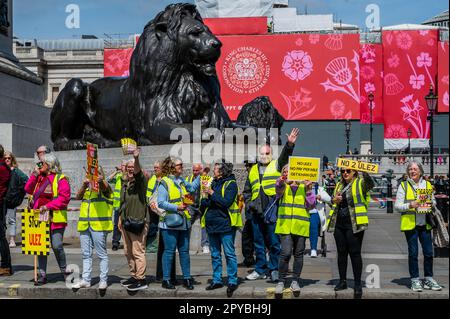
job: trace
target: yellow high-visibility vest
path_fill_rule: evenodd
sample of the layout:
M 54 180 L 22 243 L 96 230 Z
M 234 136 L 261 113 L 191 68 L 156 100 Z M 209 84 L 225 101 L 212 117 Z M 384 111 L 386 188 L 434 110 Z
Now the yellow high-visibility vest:
M 416 215 L 417 209 L 412 208 L 405 211 L 401 213 L 401 218 L 400 231 L 406 231 L 414 229 L 416 226 Z M 406 181 L 401 182 L 401 186 L 405 192 L 404 203 L 408 203 L 412 202 L 416 200 L 416 196 L 412 186 Z M 433 188 L 430 182 L 426 181 L 426 189 L 431 189 Z M 426 225 L 427 230 L 430 230 L 432 228 L 431 225 L 427 224 Z
M 368 205 L 370 201 L 370 192 L 367 192 L 366 197 L 363 196 L 362 186 L 363 178 L 357 177 L 352 183 L 350 187 L 351 192 L 354 205 L 354 208 L 356 223 L 358 225 L 368 224 L 369 222 L 367 211 Z M 337 204 L 333 204 L 327 219 L 327 229 L 328 229 L 330 221 L 336 210 Z M 338 182 L 333 193 L 333 196 L 344 188 L 341 182 Z
M 173 204 L 177 206 L 182 204 L 183 202 L 183 196 L 188 193 L 184 185 L 182 183 L 179 188 L 172 179 L 166 176 L 161 179 L 160 183 L 165 187 L 169 195 L 169 203 Z M 187 219 L 190 220 L 190 215 L 187 209 L 184 212 L 184 213 Z M 169 214 L 174 213 L 168 211 L 165 213 Z M 163 221 L 163 218 L 161 216 L 160 221 Z
M 56 210 L 52 211 L 53 216 L 52 218 L 52 222 L 57 223 L 67 223 L 67 210 Z M 56 199 L 58 196 L 58 183 L 61 179 L 66 178 L 63 174 L 56 174 L 52 184 L 53 199 Z
M 227 210 L 230 217 L 230 223 L 232 227 L 242 227 L 243 225 L 241 210 L 239 209 L 238 200 L 238 193 L 237 193 L 234 200 L 232 204 Z M 228 186 L 232 183 L 236 183 L 237 182 L 233 180 L 229 180 L 224 183 L 221 190 L 222 196 L 223 198 L 225 195 L 225 191 Z M 207 208 L 201 219 L 201 227 L 204 228 L 206 227 L 206 214 L 208 210 L 208 208 Z
M 78 231 L 81 232 L 86 230 L 90 227 L 95 231 L 102 231 L 109 232 L 113 230 L 113 222 L 112 218 L 113 206 L 112 196 L 106 197 L 101 195 L 101 193 L 89 190 L 87 190 L 84 194 L 82 202 L 80 208 L 80 214 L 78 224 Z
M 249 181 L 251 185 L 252 191 L 252 195 L 251 199 L 252 201 L 258 198 L 261 186 L 264 193 L 269 196 L 274 196 L 276 193 L 275 187 L 276 181 L 282 174 L 277 170 L 277 160 L 272 160 L 266 168 L 266 169 L 260 182 L 259 175 L 258 164 L 254 164 L 251 169 L 249 173 Z
M 310 221 L 310 215 L 305 206 L 306 196 L 305 184 L 300 184 L 294 195 L 291 188 L 288 184 L 280 201 L 278 209 L 278 216 L 276 224 L 275 233 L 278 234 L 287 235 L 291 234 L 305 237 L 309 237 Z
M 122 178 L 123 174 L 121 172 L 116 175 L 116 181 L 114 189 L 113 198 L 113 208 L 119 208 L 120 206 L 120 196 L 122 184 Z
M 146 197 L 149 198 L 152 196 L 156 189 L 159 183 L 158 182 L 156 175 L 153 175 L 149 180 L 148 182 L 147 189 Z

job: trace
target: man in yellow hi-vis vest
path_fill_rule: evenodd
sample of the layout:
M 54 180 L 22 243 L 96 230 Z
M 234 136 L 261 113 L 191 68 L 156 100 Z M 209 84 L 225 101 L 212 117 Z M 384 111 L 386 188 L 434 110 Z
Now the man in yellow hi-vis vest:
M 127 161 L 123 160 L 121 163 L 120 167 L 116 167 L 115 171 L 107 178 L 107 181 L 111 186 L 113 190 L 113 210 L 114 226 L 112 240 L 112 250 L 117 251 L 120 245 L 121 233 L 118 228 L 118 224 L 120 203 L 120 193 L 122 184 L 121 183 L 123 174 L 125 174 Z
M 287 164 L 290 156 L 292 155 L 296 140 L 299 133 L 298 129 L 294 128 L 288 136 L 286 145 L 284 146 L 278 159 L 274 161 L 271 146 L 265 145 L 259 148 L 259 154 L 258 163 L 254 164 L 250 170 L 243 192 L 246 207 L 252 216 L 252 222 L 254 238 L 256 261 L 255 271 L 246 277 L 247 280 L 266 279 L 266 270 L 270 274 L 272 281 L 278 281 L 278 262 L 280 251 L 280 242 L 279 238 L 275 233 L 275 225 L 267 224 L 264 221 L 263 215 L 266 209 L 275 196 L 275 186 L 277 178 L 281 176 L 280 172 L 283 166 Z M 266 259 L 266 249 L 265 238 L 269 239 L 267 247 L 269 250 L 269 260 Z
M 157 241 L 158 230 L 159 216 L 150 209 L 150 219 L 149 228 L 147 236 L 146 247 L 146 253 L 158 253 L 158 239 Z M 161 163 L 160 161 L 155 161 L 153 168 L 153 174 L 148 182 L 147 188 L 147 192 L 146 196 L 148 200 L 152 197 L 158 186 L 162 176 Z
M 100 278 L 99 289 L 103 290 L 107 288 L 107 284 L 109 263 L 107 251 L 107 234 L 113 230 L 112 214 L 113 210 L 112 189 L 104 179 L 104 172 L 100 166 L 98 183 L 99 185 L 99 192 L 92 190 L 90 181 L 86 178 L 76 196 L 76 200 L 82 200 L 80 208 L 80 213 L 78 223 L 78 230 L 80 233 L 80 240 L 83 264 L 82 280 L 78 281 L 72 288 L 77 289 L 91 287 L 92 256 L 94 247 L 100 261 Z

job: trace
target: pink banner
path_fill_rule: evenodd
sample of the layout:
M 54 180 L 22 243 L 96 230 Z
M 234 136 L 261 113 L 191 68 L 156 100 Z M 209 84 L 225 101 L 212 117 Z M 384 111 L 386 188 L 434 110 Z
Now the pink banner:
M 438 94 L 439 98 L 438 107 L 438 112 L 449 112 L 449 42 L 439 42 L 438 49 L 438 60 L 439 64 L 438 69 Z
M 384 88 L 384 138 L 407 138 L 407 131 L 410 127 L 412 131 L 411 138 L 429 138 L 429 124 L 426 119 L 428 112 L 424 97 L 428 94 L 431 85 L 435 88 L 437 72 L 437 52 L 438 30 L 411 30 L 407 31 L 383 31 L 383 56 L 384 70 L 383 74 Z
M 372 105 L 372 123 L 378 124 L 382 124 L 384 120 L 383 117 L 383 83 L 382 79 L 383 73 L 383 52 L 381 44 L 361 44 L 359 53 L 360 57 L 360 97 L 361 101 L 360 106 L 360 122 L 363 124 L 370 124 L 370 105 L 368 97 L 369 93 L 372 92 L 374 99 Z
M 104 77 L 113 76 L 129 76 L 129 67 L 131 56 L 133 52 L 134 48 L 129 48 L 125 49 L 104 49 Z

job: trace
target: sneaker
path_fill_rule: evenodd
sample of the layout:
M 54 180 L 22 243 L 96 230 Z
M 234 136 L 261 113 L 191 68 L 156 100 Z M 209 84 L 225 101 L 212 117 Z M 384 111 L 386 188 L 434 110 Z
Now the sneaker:
M 252 280 L 265 279 L 268 277 L 264 274 L 259 274 L 258 272 L 254 271 L 252 273 L 246 276 L 247 281 L 248 280 Z
M 137 280 L 136 282 L 128 286 L 127 285 L 127 290 L 130 291 L 134 291 L 143 290 L 148 288 L 146 281 L 147 280 Z
M 112 250 L 115 251 L 117 251 L 119 249 L 119 245 L 117 245 L 113 244 L 112 246 Z
M 79 280 L 77 284 L 72 285 L 73 290 L 74 289 L 89 288 L 91 286 L 90 282 L 88 282 L 84 280 Z
M 279 280 L 279 272 L 275 270 L 271 272 L 271 281 L 274 282 L 278 282 Z
M 130 278 L 121 282 L 121 284 L 123 287 L 127 287 L 131 285 L 136 283 L 137 281 L 134 277 L 130 277 Z
M 300 292 L 300 288 L 299 284 L 297 280 L 293 280 L 290 286 L 290 289 L 293 290 L 291 291 L 295 293 Z
M 411 283 L 411 287 L 412 291 L 417 292 L 422 292 L 423 288 L 422 284 L 421 284 L 420 280 L 412 280 Z
M 16 244 L 14 240 L 10 240 L 9 245 L 10 248 L 12 248 L 16 247 Z
M 202 250 L 202 253 L 205 254 L 210 254 L 210 251 L 209 246 L 204 246 Z
M 99 284 L 99 290 L 106 290 L 108 286 L 107 282 L 105 281 L 101 281 Z
M 316 258 L 317 256 L 317 251 L 315 250 L 311 250 L 310 257 L 312 258 Z
M 427 278 L 429 279 L 425 279 L 423 284 L 423 288 L 429 290 L 438 291 L 442 290 L 442 287 L 432 278 Z
M 284 286 L 284 282 L 278 282 L 275 288 L 275 294 L 277 295 L 281 295 L 283 294 Z

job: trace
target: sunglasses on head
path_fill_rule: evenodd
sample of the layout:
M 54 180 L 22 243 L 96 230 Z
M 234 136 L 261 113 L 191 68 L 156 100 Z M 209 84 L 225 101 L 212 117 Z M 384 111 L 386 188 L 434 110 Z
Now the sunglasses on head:
M 345 173 L 349 174 L 353 171 L 350 169 L 344 169 L 346 170 L 341 170 L 342 175 L 344 173 Z
M 181 163 L 179 164 L 175 164 L 175 167 L 179 167 L 177 166 L 183 167 L 183 164 Z

